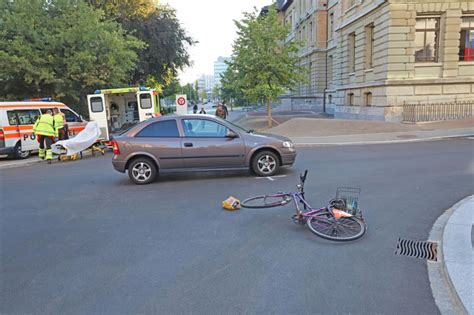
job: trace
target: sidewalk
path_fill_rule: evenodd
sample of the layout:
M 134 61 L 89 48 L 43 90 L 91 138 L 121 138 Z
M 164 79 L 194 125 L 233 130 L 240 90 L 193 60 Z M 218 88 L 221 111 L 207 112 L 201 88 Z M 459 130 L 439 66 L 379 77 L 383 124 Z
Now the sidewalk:
M 298 146 L 339 145 L 371 144 L 422 141 L 455 137 L 474 136 L 474 118 L 454 121 L 447 121 L 417 124 L 409 124 L 373 121 L 343 120 L 327 118 L 321 118 L 321 114 L 313 113 L 310 118 L 295 116 L 286 114 L 282 115 L 275 115 L 274 119 L 276 126 L 270 129 L 266 129 L 267 119 L 262 116 L 255 116 L 247 115 L 235 121 L 246 128 L 271 133 L 288 137 Z
M 444 226 L 441 231 L 442 235 L 440 239 L 440 254 L 441 271 L 447 284 L 447 288 L 438 288 L 438 291 L 448 291 L 453 303 L 453 307 L 458 308 L 461 313 L 466 314 L 474 314 L 474 288 L 473 284 L 474 274 L 473 268 L 474 264 L 474 194 L 459 202 L 446 212 L 442 217 L 447 215 L 447 219 Z M 436 301 L 442 313 L 454 313 L 455 309 L 446 308 L 446 303 Z M 435 297 L 439 292 L 434 292 Z

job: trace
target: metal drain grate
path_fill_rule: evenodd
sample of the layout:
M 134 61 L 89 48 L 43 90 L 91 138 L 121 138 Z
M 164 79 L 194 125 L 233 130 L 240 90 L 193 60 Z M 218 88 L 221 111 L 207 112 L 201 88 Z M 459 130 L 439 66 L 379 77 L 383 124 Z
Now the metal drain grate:
M 418 258 L 433 261 L 437 261 L 438 244 L 433 242 L 413 240 L 399 238 L 397 244 L 397 248 L 395 252 L 396 255 L 401 255 L 405 256 Z

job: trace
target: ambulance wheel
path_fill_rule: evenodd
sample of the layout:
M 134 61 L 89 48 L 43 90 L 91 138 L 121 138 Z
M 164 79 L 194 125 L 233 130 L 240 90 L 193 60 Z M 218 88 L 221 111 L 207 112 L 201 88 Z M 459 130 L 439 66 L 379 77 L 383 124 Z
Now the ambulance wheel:
M 31 152 L 29 151 L 22 151 L 21 144 L 20 140 L 15 146 L 14 150 L 13 155 L 15 159 L 24 159 L 28 158 L 31 154 Z
M 135 184 L 140 185 L 148 184 L 154 181 L 156 177 L 157 173 L 157 168 L 154 162 L 148 158 L 140 157 L 133 160 L 128 167 L 128 171 L 129 177 Z

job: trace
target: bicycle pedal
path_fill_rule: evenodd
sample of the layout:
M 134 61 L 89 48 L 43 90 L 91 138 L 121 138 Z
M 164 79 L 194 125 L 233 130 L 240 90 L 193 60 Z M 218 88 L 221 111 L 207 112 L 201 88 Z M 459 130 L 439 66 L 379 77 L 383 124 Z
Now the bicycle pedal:
M 291 219 L 293 222 L 294 223 L 300 225 L 304 225 L 306 222 L 298 217 L 297 215 L 293 215 L 291 218 Z

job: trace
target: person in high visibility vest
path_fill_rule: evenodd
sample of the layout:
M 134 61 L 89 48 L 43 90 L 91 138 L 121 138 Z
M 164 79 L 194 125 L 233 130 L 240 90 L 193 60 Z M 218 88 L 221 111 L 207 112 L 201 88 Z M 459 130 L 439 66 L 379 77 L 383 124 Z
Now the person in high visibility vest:
M 65 138 L 64 119 L 64 117 L 57 107 L 53 109 L 53 115 L 55 126 L 58 132 L 58 136 L 59 140 L 64 140 Z
M 48 160 L 48 164 L 51 164 L 52 157 L 52 153 L 51 146 L 54 141 L 54 139 L 58 137 L 58 131 L 55 125 L 55 121 L 51 110 L 47 110 L 45 114 L 41 115 L 34 124 L 33 131 L 36 136 L 39 143 L 39 158 Z

